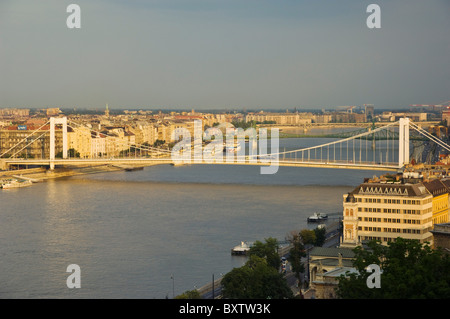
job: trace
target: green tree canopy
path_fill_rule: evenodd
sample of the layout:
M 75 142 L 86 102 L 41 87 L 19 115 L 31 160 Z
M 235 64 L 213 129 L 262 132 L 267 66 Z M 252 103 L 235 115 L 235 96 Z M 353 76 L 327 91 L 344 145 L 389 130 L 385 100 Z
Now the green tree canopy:
M 256 255 L 250 255 L 248 260 L 244 266 L 234 269 L 226 274 L 221 281 L 223 294 L 224 298 L 237 299 L 265 299 L 269 298 L 274 299 L 278 299 L 293 298 L 293 294 L 284 277 L 279 271 L 268 264 L 265 258 L 260 257 Z
M 78 158 L 80 157 L 80 153 L 73 148 L 69 148 L 67 153 L 68 157 L 73 158 Z M 63 151 L 61 151 L 56 154 L 55 155 L 56 158 L 62 158 L 63 156 Z
M 192 290 L 186 291 L 180 295 L 176 296 L 175 299 L 201 299 L 201 296 L 198 290 L 194 289 L 196 290 Z
M 300 235 L 298 234 L 294 234 L 291 240 L 292 247 L 289 252 L 288 260 L 291 264 L 292 269 L 295 274 L 297 279 L 300 280 L 300 273 L 304 273 L 305 272 L 305 268 L 303 263 L 301 262 L 301 258 L 306 256 L 306 252 Z
M 250 249 L 249 254 L 250 256 L 253 255 L 266 259 L 268 265 L 278 270 L 281 265 L 281 261 L 278 252 L 278 248 L 279 244 L 277 239 L 271 237 L 266 239 L 264 244 L 260 241 L 256 241 Z
M 340 298 L 359 299 L 368 298 L 399 299 L 435 298 L 446 299 L 450 298 L 450 256 L 439 249 L 434 251 L 428 244 L 422 244 L 416 240 L 399 238 L 385 246 L 375 241 L 368 243 L 368 250 L 360 247 L 355 248 L 355 255 L 354 266 L 359 272 L 339 279 L 337 294 Z M 380 266 L 382 273 L 380 277 L 381 288 L 367 288 L 367 278 L 372 274 L 365 269 L 371 264 L 376 264 Z
M 319 246 L 321 247 L 324 243 L 325 242 L 326 228 L 320 228 L 318 227 L 314 229 L 315 238 L 314 245 L 315 246 Z
M 301 230 L 299 234 L 302 241 L 304 245 L 311 244 L 313 245 L 315 243 L 316 239 L 316 235 L 314 231 L 315 230 L 304 229 L 302 230 Z

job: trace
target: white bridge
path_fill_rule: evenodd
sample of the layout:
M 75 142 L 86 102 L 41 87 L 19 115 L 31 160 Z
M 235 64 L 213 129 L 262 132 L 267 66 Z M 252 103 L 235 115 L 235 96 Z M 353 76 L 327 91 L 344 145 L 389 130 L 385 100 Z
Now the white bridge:
M 408 118 L 402 118 L 398 121 L 343 139 L 337 139 L 317 146 L 303 146 L 299 145 L 290 149 L 281 151 L 278 147 L 278 139 L 273 145 L 274 137 L 263 140 L 261 134 L 257 142 L 267 145 L 272 142 L 270 152 L 258 150 L 255 154 L 256 140 L 249 140 L 249 144 L 241 140 L 243 152 L 237 152 L 207 159 L 195 157 L 195 142 L 190 146 L 194 151 L 194 156 L 190 156 L 181 158 L 174 156 L 171 150 L 143 145 L 126 145 L 135 152 L 133 157 L 128 153 L 119 156 L 107 156 L 87 158 L 79 158 L 69 157 L 67 127 L 69 126 L 75 129 L 83 125 L 69 120 L 65 117 L 59 118 L 52 118 L 38 129 L 29 133 L 26 137 L 7 150 L 0 154 L 0 159 L 4 166 L 21 165 L 48 166 L 53 169 L 57 166 L 83 166 L 108 164 L 109 165 L 149 166 L 161 164 L 187 164 L 244 165 L 309 167 L 339 168 L 348 169 L 395 171 L 411 161 L 410 140 L 410 130 L 419 133 L 421 137 L 434 142 L 446 152 L 450 152 L 450 146 L 435 136 L 423 129 Z M 16 155 L 49 131 L 42 132 L 41 128 L 50 123 L 50 158 L 17 158 Z M 57 158 L 55 152 L 55 125 L 62 125 L 62 158 Z M 248 147 L 248 154 L 244 153 Z

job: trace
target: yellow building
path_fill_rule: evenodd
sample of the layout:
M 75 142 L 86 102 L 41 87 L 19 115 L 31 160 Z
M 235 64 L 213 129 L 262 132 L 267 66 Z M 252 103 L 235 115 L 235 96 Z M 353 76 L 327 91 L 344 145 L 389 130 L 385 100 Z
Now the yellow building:
M 120 155 L 122 151 L 128 150 L 131 146 L 135 144 L 134 136 L 135 135 L 131 136 L 122 128 L 116 127 L 118 128 L 112 128 L 107 131 L 107 135 L 105 143 L 106 155 L 109 157 L 116 157 Z
M 441 197 L 435 197 L 428 190 L 423 183 L 411 184 L 377 183 L 369 182 L 360 185 L 351 192 L 343 196 L 343 236 L 341 242 L 341 247 L 354 247 L 368 240 L 378 240 L 385 244 L 399 237 L 410 239 L 416 239 L 423 243 L 428 242 L 432 245 L 433 238 L 431 231 L 433 227 L 433 216 L 441 216 L 441 211 L 445 210 L 443 202 L 447 197 L 447 217 L 448 215 L 448 194 Z M 436 214 L 432 210 L 436 208 Z
M 127 127 L 129 131 L 135 134 L 135 141 L 137 145 L 141 145 L 145 143 L 149 145 L 153 145 L 157 138 L 157 129 L 153 124 L 149 123 L 141 122 L 143 123 L 138 123 L 134 126 Z
M 91 132 L 89 128 L 85 127 L 78 127 L 69 130 L 67 135 L 68 137 L 68 149 L 75 149 L 79 153 L 81 158 L 87 158 L 91 157 L 91 150 L 92 146 L 91 145 L 92 141 Z
M 434 184 L 441 185 L 439 188 L 434 191 L 429 190 L 434 195 L 433 202 L 433 225 L 437 224 L 448 223 L 449 221 L 449 210 L 450 194 L 449 196 L 450 190 L 450 179 L 444 179 L 440 180 L 433 181 Z

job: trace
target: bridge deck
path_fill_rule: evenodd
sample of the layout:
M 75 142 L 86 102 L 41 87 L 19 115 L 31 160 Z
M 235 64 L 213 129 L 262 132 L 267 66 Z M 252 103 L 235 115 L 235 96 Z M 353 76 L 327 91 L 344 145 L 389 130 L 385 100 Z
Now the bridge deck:
M 286 160 L 248 161 L 237 161 L 239 160 L 230 161 L 226 159 L 222 161 L 210 162 L 202 160 L 198 161 L 193 160 L 184 164 L 182 161 L 175 161 L 170 158 L 130 158 L 116 159 L 54 159 L 53 164 L 59 166 L 78 166 L 101 165 L 130 165 L 149 166 L 166 164 L 177 165 L 187 164 L 204 165 L 240 165 L 263 166 L 268 166 L 303 167 L 330 168 L 347 169 L 367 170 L 398 171 L 398 163 L 387 163 L 383 164 L 370 162 L 361 162 L 353 163 L 333 161 L 312 161 Z M 25 165 L 46 166 L 50 165 L 49 159 L 8 159 L 4 161 L 8 165 Z

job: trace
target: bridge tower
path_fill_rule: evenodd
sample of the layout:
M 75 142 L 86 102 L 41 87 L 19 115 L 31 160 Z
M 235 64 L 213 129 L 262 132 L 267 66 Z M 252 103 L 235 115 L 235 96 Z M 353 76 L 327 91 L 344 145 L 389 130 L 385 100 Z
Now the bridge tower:
M 57 118 L 51 117 L 50 120 L 50 169 L 54 169 L 55 165 L 54 166 L 55 154 L 55 128 L 56 124 L 62 124 L 63 146 L 63 159 L 66 159 L 68 156 L 68 149 L 67 128 L 67 117 Z
M 410 122 L 409 118 L 401 118 L 399 121 L 399 163 L 399 167 L 403 167 L 404 165 L 409 163 L 410 159 L 410 151 L 409 128 Z

